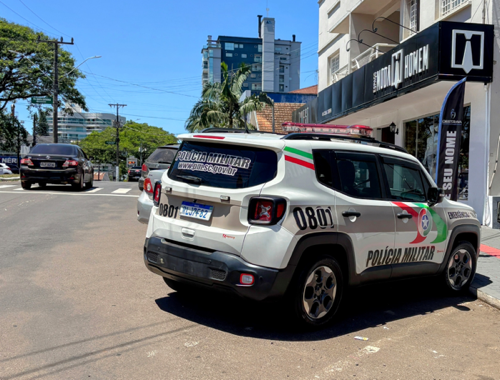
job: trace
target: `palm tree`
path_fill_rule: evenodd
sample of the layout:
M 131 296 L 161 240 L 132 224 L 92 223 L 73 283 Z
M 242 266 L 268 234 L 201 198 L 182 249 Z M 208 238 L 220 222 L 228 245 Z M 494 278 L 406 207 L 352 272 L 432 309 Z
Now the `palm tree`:
M 204 86 L 201 99 L 195 104 L 186 122 L 185 127 L 189 132 L 193 132 L 212 127 L 228 128 L 243 127 L 245 123 L 246 115 L 251 112 L 261 110 L 266 104 L 273 107 L 273 102 L 266 94 L 261 92 L 258 96 L 252 95 L 240 102 L 242 91 L 242 85 L 251 72 L 251 68 L 243 63 L 234 74 L 230 75 L 227 64 L 223 62 L 221 64 L 223 79 L 223 83 L 208 83 Z

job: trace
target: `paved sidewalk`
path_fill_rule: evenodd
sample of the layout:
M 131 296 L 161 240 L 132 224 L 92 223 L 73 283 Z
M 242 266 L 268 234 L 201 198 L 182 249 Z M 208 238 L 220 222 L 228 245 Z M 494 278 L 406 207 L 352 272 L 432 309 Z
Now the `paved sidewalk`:
M 491 229 L 483 226 L 481 229 L 481 250 L 477 266 L 476 275 L 471 287 L 471 292 L 480 299 L 487 303 L 500 309 L 500 230 Z

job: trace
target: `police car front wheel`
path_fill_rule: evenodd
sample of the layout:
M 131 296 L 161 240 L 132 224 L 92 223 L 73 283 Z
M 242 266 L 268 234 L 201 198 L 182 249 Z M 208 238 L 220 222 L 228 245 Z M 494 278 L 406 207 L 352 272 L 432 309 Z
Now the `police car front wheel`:
M 461 242 L 453 249 L 444 272 L 444 280 L 447 288 L 454 293 L 462 293 L 468 289 L 473 279 L 476 268 L 476 251 L 472 244 L 468 242 Z

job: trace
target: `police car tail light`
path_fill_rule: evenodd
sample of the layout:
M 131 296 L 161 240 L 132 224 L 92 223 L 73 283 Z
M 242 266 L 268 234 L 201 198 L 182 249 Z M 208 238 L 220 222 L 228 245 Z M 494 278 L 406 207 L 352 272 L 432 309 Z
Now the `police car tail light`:
M 144 172 L 146 173 L 148 172 L 148 168 L 147 168 L 146 164 L 143 164 L 141 169 L 143 173 Z
M 75 160 L 66 160 L 66 162 L 61 166 L 64 168 L 66 168 L 72 166 L 78 166 L 78 162 Z
M 252 274 L 242 273 L 240 276 L 240 284 L 248 286 L 253 285 L 253 284 L 255 280 L 253 275 Z
M 146 178 L 144 182 L 144 189 L 148 194 L 152 195 L 153 193 L 153 186 L 151 181 L 150 178 Z
M 160 202 L 161 190 L 161 184 L 160 182 L 156 182 L 154 189 L 154 196 L 153 198 L 154 206 L 158 207 Z
M 282 198 L 272 197 L 266 197 L 264 198 L 253 198 L 250 202 L 248 219 L 250 224 L 273 225 L 279 222 L 282 218 L 285 212 L 286 208 L 286 200 Z

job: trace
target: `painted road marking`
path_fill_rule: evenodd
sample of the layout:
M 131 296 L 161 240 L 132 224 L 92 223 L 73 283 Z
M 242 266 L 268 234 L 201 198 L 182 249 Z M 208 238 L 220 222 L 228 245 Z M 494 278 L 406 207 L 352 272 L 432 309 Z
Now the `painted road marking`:
M 46 194 L 55 195 L 59 195 L 82 196 L 98 196 L 121 197 L 128 197 L 137 198 L 140 196 L 139 195 L 117 194 L 91 194 L 83 192 L 79 193 L 63 192 L 59 192 L 39 191 L 27 191 L 28 194 L 35 194 L 48 195 Z M 18 194 L 18 191 L 0 190 L 0 194 L 3 193 L 14 194 Z M 22 188 L 18 188 L 20 189 L 12 189 L 15 190 L 22 190 Z
M 492 256 L 496 257 L 500 259 L 500 250 L 483 244 L 481 244 L 480 247 L 480 251 L 489 255 Z
M 5 188 L 14 187 L 17 185 L 0 185 L 0 188 Z
M 120 188 L 112 192 L 112 194 L 125 194 L 127 193 L 132 189 L 128 188 Z
M 94 188 L 94 189 L 87 191 L 84 192 L 86 193 L 94 193 L 99 191 L 103 189 L 104 188 Z

